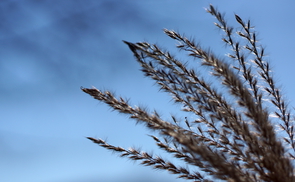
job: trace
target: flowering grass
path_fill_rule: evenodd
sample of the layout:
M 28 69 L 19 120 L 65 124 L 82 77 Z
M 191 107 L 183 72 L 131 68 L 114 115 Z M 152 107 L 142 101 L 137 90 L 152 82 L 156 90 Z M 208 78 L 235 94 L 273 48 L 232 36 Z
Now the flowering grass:
M 118 152 L 121 156 L 140 161 L 142 165 L 165 170 L 178 175 L 179 178 L 196 181 L 209 181 L 213 179 L 233 182 L 276 181 L 290 182 L 295 181 L 293 161 L 295 157 L 294 129 L 293 118 L 279 88 L 275 84 L 268 61 L 265 57 L 265 48 L 259 44 L 256 33 L 252 27 L 251 22 L 242 20 L 237 14 L 235 18 L 239 25 L 238 29 L 229 26 L 220 12 L 211 5 L 206 11 L 216 18 L 216 26 L 225 33 L 221 38 L 229 50 L 228 56 L 220 59 L 212 51 L 204 49 L 201 45 L 172 30 L 165 29 L 164 33 L 178 42 L 177 48 L 185 52 L 197 64 L 210 69 L 212 75 L 216 80 L 215 84 L 208 83 L 202 74 L 198 74 L 195 69 L 188 68 L 185 64 L 178 60 L 167 51 L 163 51 L 157 45 L 144 42 L 132 43 L 124 41 L 133 53 L 135 58 L 142 68 L 143 73 L 155 81 L 162 91 L 168 92 L 176 103 L 183 106 L 183 111 L 193 113 L 195 118 L 189 121 L 187 117 L 179 120 L 172 116 L 170 122 L 162 119 L 156 111 L 151 113 L 140 107 L 134 107 L 122 98 L 117 98 L 109 91 L 104 91 L 94 88 L 80 88 L 86 93 L 98 100 L 105 103 L 118 112 L 128 115 L 137 122 L 142 123 L 148 128 L 157 131 L 162 138 L 151 135 L 157 146 L 184 162 L 182 166 L 177 166 L 162 158 L 134 148 L 126 149 L 108 144 L 104 140 L 87 137 L 93 142 L 109 150 Z M 286 136 L 280 138 L 276 132 L 279 128 L 281 132 L 279 136 Z M 178 123 L 183 122 L 186 127 L 181 127 Z M 227 90 L 226 94 L 219 89 Z

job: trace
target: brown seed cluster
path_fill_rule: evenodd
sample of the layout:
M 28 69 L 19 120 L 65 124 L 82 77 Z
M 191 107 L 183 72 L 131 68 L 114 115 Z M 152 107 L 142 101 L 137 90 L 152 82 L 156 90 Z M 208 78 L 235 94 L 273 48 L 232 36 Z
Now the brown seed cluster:
M 184 111 L 194 113 L 195 117 L 192 121 L 187 118 L 180 120 L 171 115 L 171 121 L 164 121 L 157 112 L 151 113 L 140 107 L 132 107 L 124 98 L 117 98 L 109 91 L 102 91 L 95 88 L 80 88 L 86 93 L 98 100 L 105 103 L 115 110 L 128 115 L 139 123 L 143 123 L 149 128 L 158 132 L 162 139 L 152 135 L 151 136 L 159 147 L 170 154 L 175 158 L 182 160 L 187 167 L 178 167 L 171 162 L 161 158 L 133 148 L 127 150 L 120 147 L 113 146 L 100 139 L 88 138 L 104 148 L 121 153 L 121 156 L 140 161 L 144 165 L 159 169 L 167 170 L 181 178 L 196 181 L 211 181 L 215 179 L 239 182 L 270 181 L 277 182 L 281 181 L 288 182 L 295 181 L 293 161 L 295 157 L 294 126 L 291 114 L 280 90 L 274 83 L 269 64 L 264 55 L 264 49 L 259 43 L 250 21 L 245 22 L 239 16 L 235 15 L 236 20 L 240 26 L 239 31 L 234 32 L 234 28 L 228 25 L 223 16 L 218 10 L 211 5 L 206 11 L 217 19 L 216 26 L 224 32 L 222 40 L 230 50 L 228 57 L 220 59 L 211 51 L 205 49 L 200 45 L 173 30 L 164 29 L 164 33 L 178 42 L 177 48 L 188 53 L 199 66 L 209 68 L 218 85 L 209 83 L 201 74 L 197 74 L 196 69 L 190 68 L 168 52 L 161 49 L 156 45 L 145 42 L 133 43 L 125 41 L 141 66 L 144 74 L 152 79 L 159 85 L 160 89 L 170 94 L 175 102 L 183 106 Z M 279 138 L 276 131 L 278 127 L 282 130 L 284 138 Z M 228 93 L 221 92 L 219 88 L 224 88 Z M 186 128 L 178 124 L 183 122 Z M 273 114 L 277 118 L 270 118 Z

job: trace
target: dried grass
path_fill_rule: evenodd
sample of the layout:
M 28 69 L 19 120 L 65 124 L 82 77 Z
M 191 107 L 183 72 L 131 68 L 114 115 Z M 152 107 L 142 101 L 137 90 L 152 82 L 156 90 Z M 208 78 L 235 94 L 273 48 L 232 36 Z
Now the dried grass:
M 183 120 L 187 127 L 181 127 L 173 117 L 175 123 L 162 120 L 157 112 L 151 113 L 140 107 L 132 107 L 122 98 L 117 98 L 109 91 L 104 92 L 95 88 L 80 88 L 86 93 L 116 110 L 127 115 L 151 129 L 159 132 L 163 138 L 164 142 L 155 136 L 151 136 L 159 147 L 184 162 L 184 164 L 198 169 L 194 172 L 184 167 L 179 167 L 168 161 L 136 149 L 126 149 L 113 146 L 100 139 L 88 138 L 104 148 L 121 153 L 121 157 L 128 157 L 133 160 L 139 160 L 144 165 L 169 171 L 181 178 L 197 181 L 211 181 L 212 178 L 227 181 L 245 182 L 264 181 L 281 181 L 288 182 L 295 181 L 293 164 L 295 148 L 294 137 L 294 127 L 288 107 L 282 96 L 281 92 L 275 85 L 268 62 L 265 58 L 264 49 L 258 42 L 250 21 L 244 22 L 239 16 L 235 15 L 236 20 L 240 26 L 240 31 L 234 32 L 234 28 L 229 26 L 222 15 L 211 4 L 207 11 L 217 19 L 216 26 L 225 32 L 222 39 L 231 51 L 228 55 L 229 63 L 216 57 L 213 52 L 203 49 L 200 45 L 172 30 L 165 29 L 164 33 L 179 43 L 177 47 L 200 62 L 202 66 L 210 68 L 216 80 L 221 80 L 220 84 L 228 90 L 227 96 L 221 92 L 211 84 L 207 83 L 201 75 L 197 75 L 195 69 L 189 69 L 186 65 L 179 61 L 168 52 L 162 50 L 156 45 L 145 42 L 133 43 L 125 41 L 141 66 L 145 76 L 152 78 L 159 85 L 161 90 L 169 93 L 175 102 L 183 105 L 184 111 L 194 113 L 196 117 L 192 122 L 185 118 Z M 280 139 L 275 131 L 279 126 L 286 137 Z M 270 117 L 273 112 L 277 118 L 273 123 Z M 237 103 L 231 103 L 232 97 Z

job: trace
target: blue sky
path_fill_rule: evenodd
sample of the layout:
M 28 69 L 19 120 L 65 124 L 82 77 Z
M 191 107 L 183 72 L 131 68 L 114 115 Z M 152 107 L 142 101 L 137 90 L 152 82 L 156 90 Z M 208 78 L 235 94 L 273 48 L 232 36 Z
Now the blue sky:
M 131 0 L 86 0 L 47 0 L 41 1 L 1 0 L 0 5 L 0 108 L 1 115 L 0 124 L 0 181 L 13 182 L 132 182 L 160 182 L 184 181 L 164 171 L 156 171 L 132 161 L 123 158 L 94 144 L 84 137 L 88 136 L 106 139 L 109 143 L 125 147 L 139 147 L 144 150 L 157 154 L 158 151 L 151 138 L 146 135 L 151 132 L 123 115 L 118 114 L 81 91 L 79 86 L 88 87 L 94 86 L 100 89 L 108 89 L 125 98 L 131 98 L 132 105 L 141 105 L 158 110 L 165 116 L 179 109 L 165 93 L 159 92 L 157 86 L 140 72 L 140 68 L 127 46 L 123 44 L 122 39 L 132 42 L 145 41 L 158 44 L 162 47 L 173 50 L 176 43 L 162 32 L 163 28 L 173 29 L 192 37 L 206 47 L 210 46 L 217 55 L 224 56 L 224 46 L 220 38 L 222 33 L 212 23 L 216 20 L 203 9 L 213 3 L 221 12 L 225 12 L 229 23 L 235 26 L 234 13 L 246 20 L 250 19 L 255 26 L 262 44 L 266 46 L 266 52 L 271 63 L 276 79 L 292 106 L 295 100 L 294 71 L 294 59 L 295 1 L 287 1 L 235 1 L 159 0 L 139 1 Z

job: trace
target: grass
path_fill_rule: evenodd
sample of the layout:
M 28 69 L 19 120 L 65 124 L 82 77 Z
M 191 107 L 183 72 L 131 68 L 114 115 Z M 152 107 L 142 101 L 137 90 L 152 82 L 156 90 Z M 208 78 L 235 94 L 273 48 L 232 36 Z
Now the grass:
M 270 65 L 265 56 L 265 49 L 259 43 L 256 33 L 252 27 L 250 20 L 245 21 L 235 14 L 235 18 L 240 27 L 234 28 L 228 25 L 224 17 L 214 6 L 210 5 L 206 11 L 217 19 L 216 26 L 224 32 L 222 39 L 229 51 L 226 57 L 220 59 L 212 51 L 204 49 L 201 45 L 172 30 L 165 29 L 164 33 L 178 42 L 177 48 L 185 52 L 195 63 L 201 65 L 197 68 L 209 68 L 211 74 L 217 81 L 213 84 L 209 83 L 202 74 L 198 74 L 196 69 L 192 69 L 177 59 L 170 52 L 161 50 L 157 45 L 144 42 L 133 43 L 124 41 L 133 53 L 135 58 L 142 68 L 143 73 L 155 81 L 162 91 L 169 93 L 175 102 L 183 106 L 183 111 L 193 113 L 195 118 L 189 121 L 187 117 L 180 119 L 171 116 L 171 121 L 164 121 L 157 112 L 148 112 L 144 108 L 131 106 L 124 98 L 117 98 L 109 91 L 104 91 L 94 88 L 80 88 L 86 93 L 98 100 L 105 103 L 118 112 L 128 115 L 137 122 L 142 123 L 148 128 L 158 132 L 161 138 L 151 135 L 157 146 L 184 162 L 182 166 L 177 166 L 165 159 L 134 148 L 126 149 L 108 144 L 104 140 L 87 137 L 93 142 L 109 150 L 118 152 L 121 157 L 128 157 L 133 160 L 140 161 L 142 165 L 165 170 L 178 175 L 179 178 L 196 181 L 204 181 L 220 180 L 234 182 L 274 181 L 281 181 L 288 182 L 295 181 L 293 161 L 295 157 L 294 128 L 293 119 L 289 107 L 279 89 L 276 85 L 270 69 Z M 179 123 L 184 123 L 185 127 L 180 126 Z

